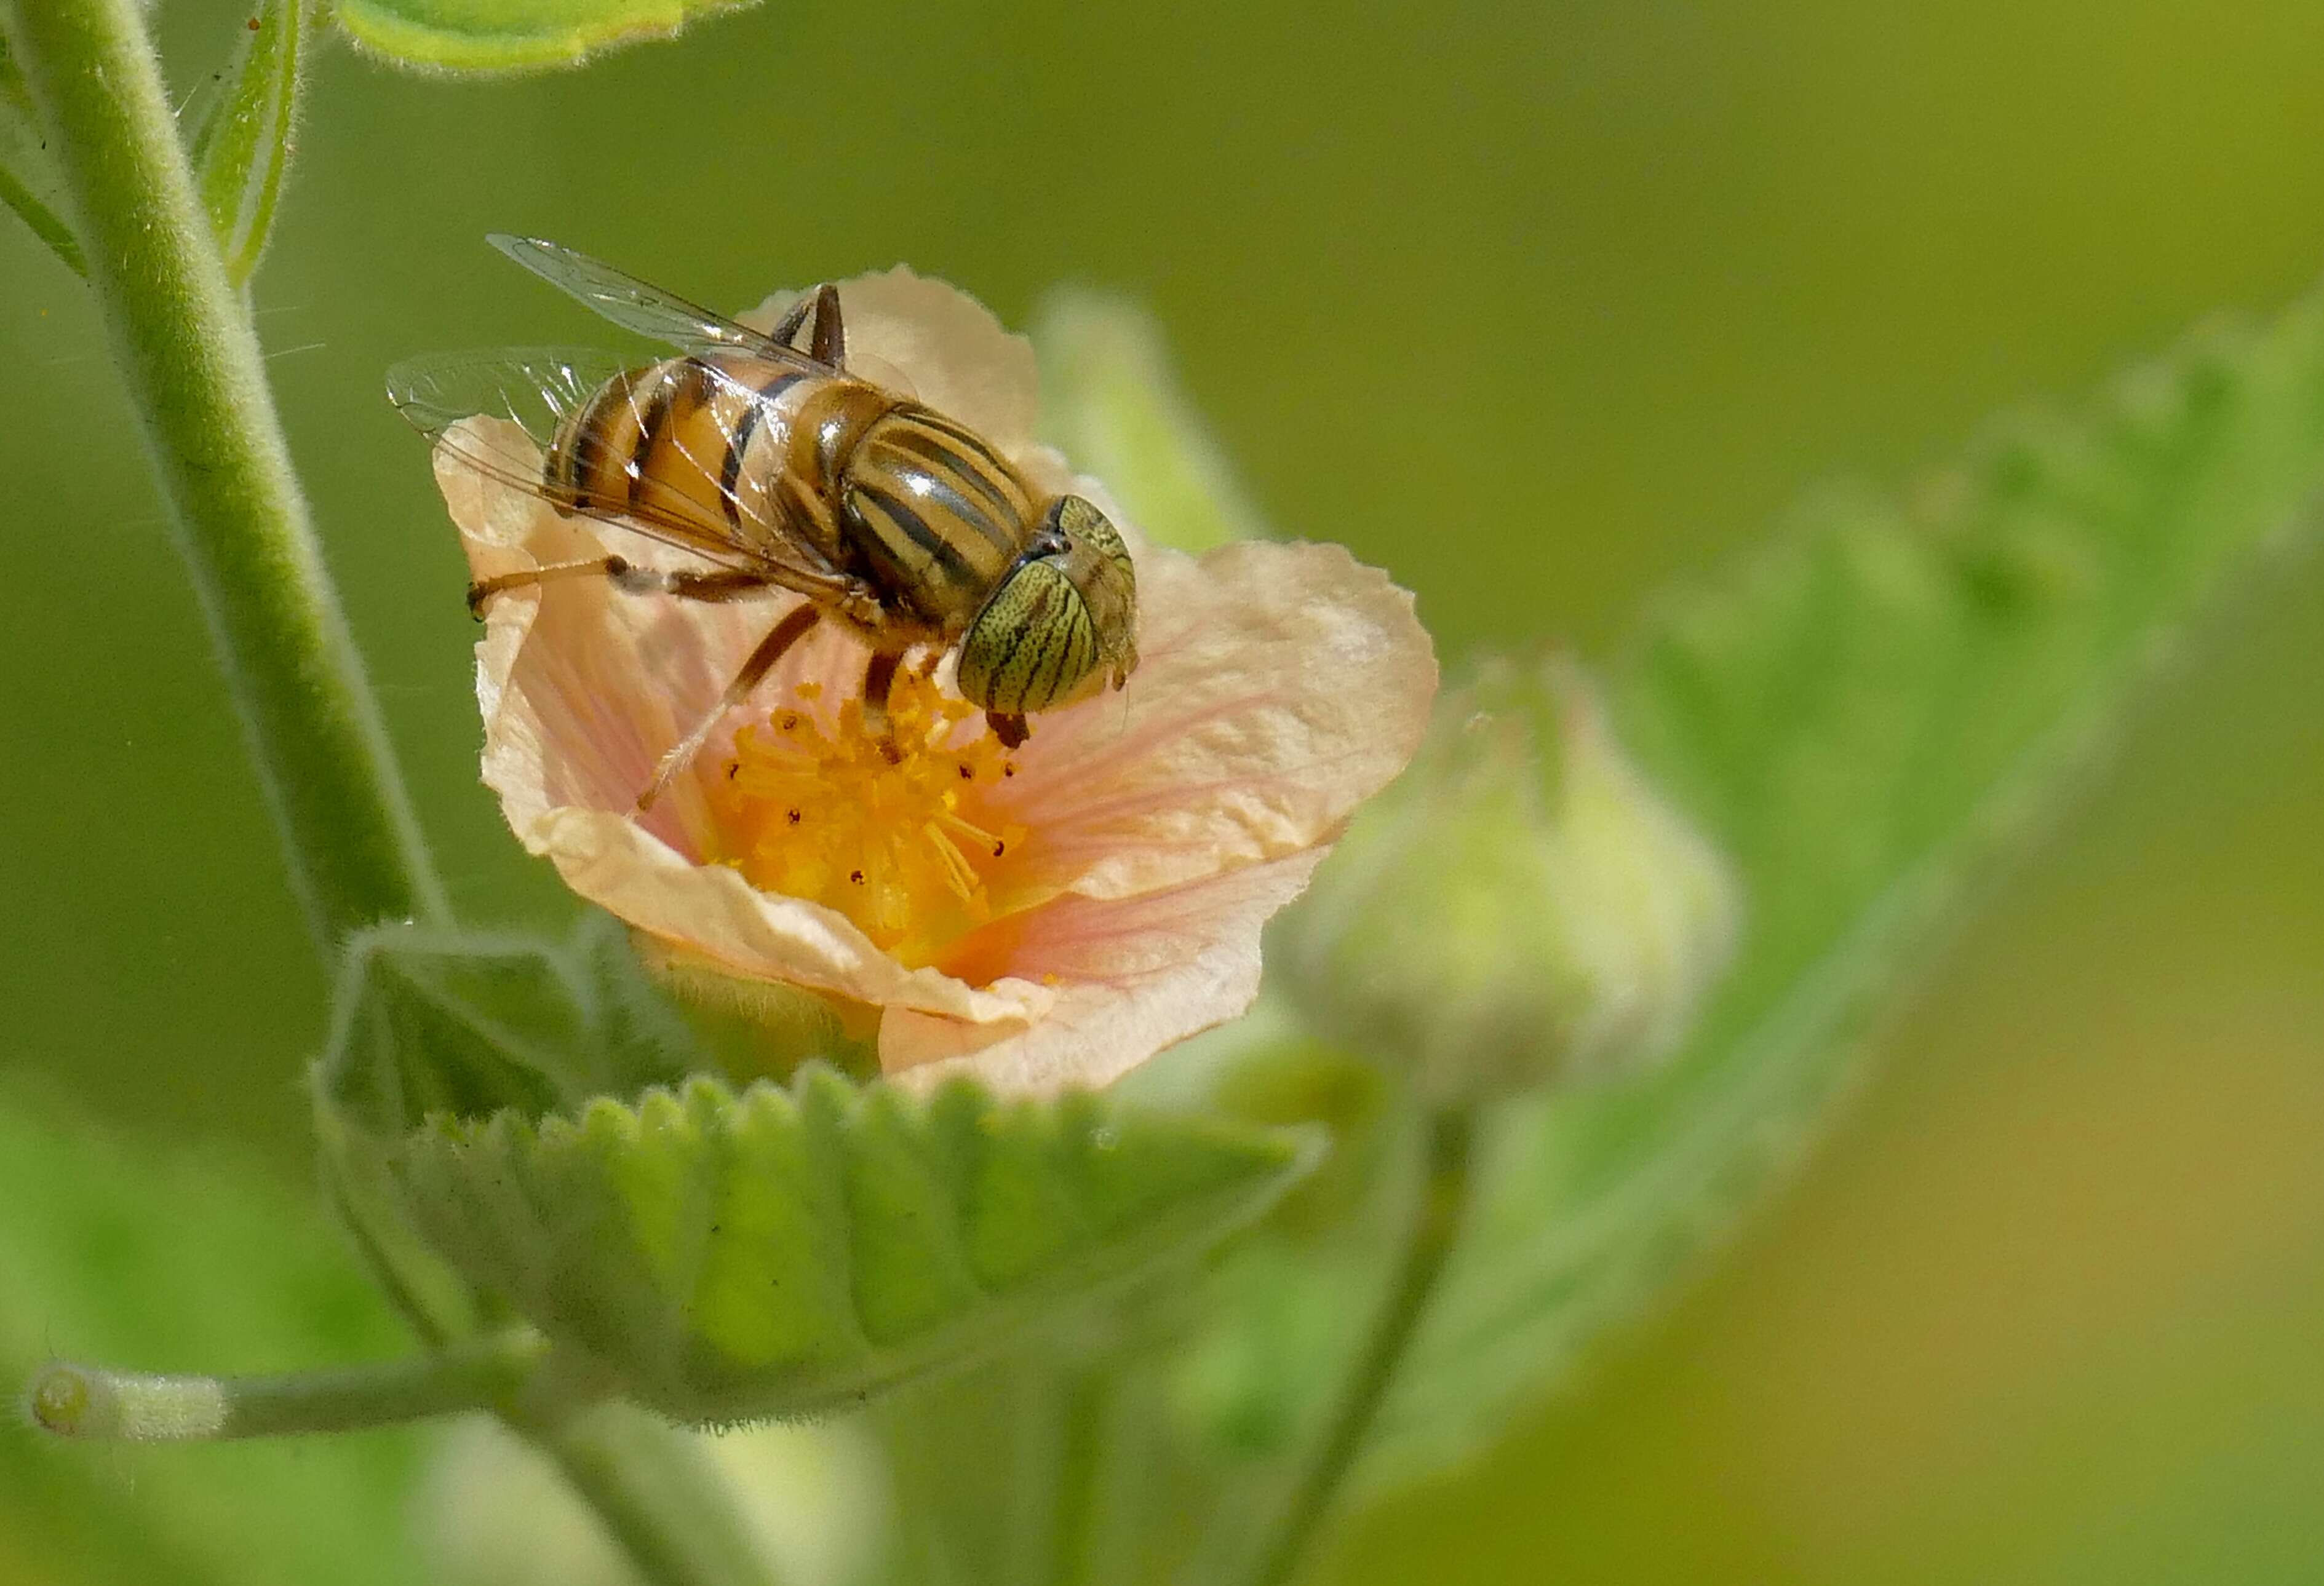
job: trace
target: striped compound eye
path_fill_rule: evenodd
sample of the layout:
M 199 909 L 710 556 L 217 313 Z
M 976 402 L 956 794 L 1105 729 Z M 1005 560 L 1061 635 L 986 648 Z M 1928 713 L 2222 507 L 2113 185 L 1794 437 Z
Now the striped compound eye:
M 963 640 L 956 682 L 963 696 L 988 711 L 1014 717 L 1047 710 L 1072 696 L 1098 664 L 1101 655 L 1099 633 L 1089 605 L 1065 569 L 1071 552 L 1021 561 L 985 604 Z

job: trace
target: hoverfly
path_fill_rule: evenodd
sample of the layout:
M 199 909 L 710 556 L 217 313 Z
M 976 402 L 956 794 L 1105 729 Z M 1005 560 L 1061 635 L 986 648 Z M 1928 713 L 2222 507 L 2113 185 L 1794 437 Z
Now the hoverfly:
M 751 651 L 714 710 L 663 758 L 638 806 L 646 808 L 789 648 L 823 620 L 838 621 L 865 642 L 864 721 L 885 739 L 888 691 L 903 655 L 919 645 L 959 650 L 955 685 L 1009 748 L 1025 741 L 1028 715 L 1070 702 L 1104 681 L 1119 689 L 1135 667 L 1135 577 L 1126 546 L 1105 515 L 1080 495 L 1043 495 L 986 439 L 908 396 L 850 373 L 839 292 L 827 283 L 804 295 L 770 333 L 759 333 L 552 242 L 497 235 L 487 239 L 503 253 L 614 323 L 678 348 L 681 355 L 638 367 L 600 353 L 558 348 L 511 348 L 424 356 L 397 364 L 388 374 L 389 399 L 420 431 L 484 474 L 530 492 L 566 514 L 586 515 L 691 555 L 696 566 L 654 570 L 616 553 L 483 578 L 468 589 L 472 613 L 505 591 L 568 576 L 604 576 L 625 593 L 725 602 L 785 589 L 805 596 Z M 459 420 L 480 412 L 515 420 L 543 454 L 538 468 L 519 465 Z

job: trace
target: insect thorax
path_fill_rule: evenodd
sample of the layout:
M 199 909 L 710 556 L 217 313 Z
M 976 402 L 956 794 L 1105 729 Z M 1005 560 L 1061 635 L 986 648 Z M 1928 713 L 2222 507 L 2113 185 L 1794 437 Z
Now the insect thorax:
M 841 478 L 843 526 L 871 576 L 914 614 L 952 638 L 961 632 L 1017 561 L 1038 516 L 1027 484 L 989 442 L 947 418 L 911 403 L 887 411 L 867 429 L 846 460 Z

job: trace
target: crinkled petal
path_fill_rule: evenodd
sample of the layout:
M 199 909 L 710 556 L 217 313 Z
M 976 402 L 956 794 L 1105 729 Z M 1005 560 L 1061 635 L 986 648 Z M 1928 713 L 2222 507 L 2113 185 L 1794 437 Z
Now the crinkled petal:
M 901 265 L 838 283 L 851 371 L 876 382 L 890 369 L 900 374 L 908 392 L 931 408 L 971 428 L 1011 457 L 1031 446 L 1038 414 L 1038 373 L 1030 341 L 1009 332 L 982 302 L 945 282 L 923 277 Z M 768 331 L 800 294 L 779 292 L 739 319 L 753 328 Z
M 853 363 L 982 432 L 1046 491 L 1076 489 L 1113 514 L 1139 564 L 1141 663 L 1125 689 L 1040 715 L 987 816 L 1026 832 L 1004 885 L 1015 910 L 968 934 L 927 968 L 907 969 L 835 909 L 755 890 L 737 871 L 716 862 L 707 779 L 731 759 L 735 713 L 649 816 L 631 813 L 661 755 L 714 705 L 742 660 L 797 596 L 718 604 L 626 595 L 597 576 L 563 578 L 496 600 L 478 654 L 478 692 L 487 727 L 484 770 L 521 841 L 552 862 L 570 886 L 667 946 L 672 959 L 750 982 L 798 984 L 879 1010 L 881 1066 L 926 1084 L 964 1067 L 1003 1089 L 1040 1093 L 1105 1083 L 1162 1047 L 1243 1011 L 1257 994 L 1261 926 L 1300 890 L 1352 809 L 1397 773 L 1417 746 L 1437 678 L 1432 648 L 1404 592 L 1334 546 L 1243 543 L 1194 559 L 1148 545 L 1093 481 L 1073 479 L 1062 458 L 1033 443 L 1036 373 L 1030 347 L 963 293 L 900 270 L 842 284 Z M 647 566 L 685 567 L 687 553 L 575 516 L 438 453 L 438 475 L 477 576 L 616 552 Z M 862 645 L 828 623 L 789 653 L 753 701 L 757 711 L 816 682 L 824 724 L 861 688 Z M 539 456 L 515 427 L 472 420 L 512 456 L 508 478 L 530 477 Z M 770 325 L 781 299 L 747 319 Z
M 486 730 L 484 779 L 502 798 L 512 825 L 521 828 L 549 809 L 569 806 L 626 813 L 650 781 L 661 755 L 714 705 L 750 650 L 798 598 L 786 594 L 730 604 L 626 595 L 601 577 L 575 576 L 504 595 L 492 602 L 478 657 L 478 696 Z M 661 567 L 688 565 L 686 554 L 583 517 L 565 517 L 528 492 L 473 470 L 447 449 L 438 454 L 438 477 L 477 577 L 614 552 Z M 812 679 L 850 687 L 860 680 L 864 657 L 861 644 L 832 627 L 816 632 L 792 650 L 759 689 L 759 700 L 788 697 L 798 683 Z M 720 761 L 731 733 L 711 745 L 641 824 L 689 859 L 707 852 L 704 779 Z M 498 425 L 504 445 L 530 447 L 512 426 Z
M 600 577 L 567 577 L 494 601 L 478 658 L 478 693 L 486 724 L 484 771 L 520 842 L 553 862 L 573 890 L 632 924 L 741 976 L 795 982 L 870 1004 L 907 1006 L 974 1023 L 1021 1024 L 1053 999 L 1045 987 L 1019 987 L 1013 995 L 979 991 L 936 970 L 905 971 L 841 914 L 813 902 L 759 893 L 731 868 L 701 862 L 708 848 L 704 780 L 724 756 L 706 752 L 648 815 L 629 813 L 664 752 L 715 702 L 740 660 L 795 597 L 724 604 L 625 595 Z M 478 576 L 602 554 L 616 530 L 558 513 L 526 493 L 470 469 L 448 453 L 439 456 L 438 475 Z M 808 678 L 841 686 L 861 675 L 862 646 L 835 631 L 802 643 L 761 688 L 771 697 Z
M 728 866 L 694 863 L 627 818 L 604 811 L 567 807 L 550 810 L 517 831 L 528 848 L 549 858 L 569 886 L 640 930 L 680 946 L 691 959 L 743 978 L 799 984 L 870 1006 L 909 1010 L 999 1032 L 1023 1027 L 1043 1016 L 1056 998 L 1049 987 L 1028 982 L 1004 982 L 982 991 L 936 969 L 908 970 L 875 945 L 846 917 L 812 902 L 761 892 Z
M 1316 849 L 1133 898 L 1109 899 L 1068 895 L 998 925 L 986 946 L 1005 958 L 1015 976 L 1056 982 L 1056 1000 L 1038 1019 L 1019 1032 L 891 1007 L 881 1025 L 878 1049 L 883 1071 L 919 1088 L 960 1073 L 1010 1093 L 1045 1095 L 1073 1087 L 1101 1087 L 1168 1046 L 1244 1013 L 1257 997 L 1260 978 L 1260 936 L 1265 922 L 1303 891 L 1324 851 Z
M 1038 718 L 1005 806 L 1010 817 L 1038 835 L 1023 860 L 1035 882 L 1100 898 L 1123 897 L 1281 857 L 1330 839 L 1355 807 L 1398 773 L 1419 744 L 1438 680 L 1432 644 L 1413 613 L 1411 595 L 1336 545 L 1246 542 L 1216 549 L 1199 560 L 1157 548 L 1139 559 L 1141 663 L 1125 688 Z

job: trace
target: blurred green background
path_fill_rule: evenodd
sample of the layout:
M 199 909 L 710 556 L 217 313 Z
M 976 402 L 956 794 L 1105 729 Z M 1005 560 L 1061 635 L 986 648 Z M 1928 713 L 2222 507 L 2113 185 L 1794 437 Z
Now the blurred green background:
M 902 259 L 967 286 L 1019 325 L 1052 282 L 1111 285 L 1150 302 L 1252 493 L 1287 531 L 1342 539 L 1411 585 L 1448 653 L 1545 635 L 1602 650 L 1652 590 L 1737 555 L 1803 490 L 1836 473 L 1895 483 L 1956 451 L 1996 407 L 2078 391 L 2212 310 L 2273 308 L 2324 273 L 2324 14 L 2296 1 L 1473 5 L 870 5 L 783 1 L 568 76 L 471 84 L 395 75 L 337 47 L 319 61 L 290 198 L 255 293 L 288 428 L 395 737 L 463 910 L 479 921 L 557 918 L 557 889 L 513 848 L 480 786 L 460 562 L 417 443 L 380 400 L 380 371 L 416 349 L 586 337 L 587 319 L 481 245 L 489 228 L 549 234 L 718 305 Z M 2324 1580 L 2324 575 L 2314 558 L 2268 570 L 2175 667 L 2090 798 L 1923 982 L 1877 1050 L 1874 1075 L 1798 1185 L 1670 1312 L 1600 1350 L 1581 1385 L 1472 1468 L 1365 1518 L 1336 1555 L 1348 1581 L 2265 1582 Z M 94 318 L 77 283 L 14 226 L 0 228 L 0 456 L 14 559 L 0 593 L 7 817 L 0 825 L 0 1080 L 118 1138 L 262 1156 L 288 1180 L 306 1172 L 299 1068 L 321 1035 L 326 1000 Z M 189 91 L 217 64 L 240 11 L 189 0 L 160 16 L 176 83 Z

